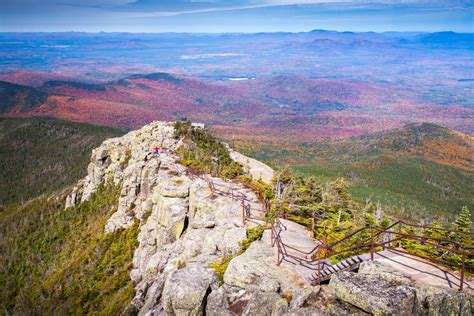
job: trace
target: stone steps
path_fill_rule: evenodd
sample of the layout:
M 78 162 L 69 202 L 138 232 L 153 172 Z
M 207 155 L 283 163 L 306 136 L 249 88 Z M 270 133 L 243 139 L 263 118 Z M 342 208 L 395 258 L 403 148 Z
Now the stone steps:
M 361 256 L 357 255 L 333 265 L 328 266 L 321 270 L 320 275 L 320 282 L 328 281 L 332 275 L 340 271 L 352 271 L 358 269 L 360 264 L 365 260 Z M 308 281 L 314 285 L 316 285 L 318 281 L 318 277 L 317 272 L 308 277 Z

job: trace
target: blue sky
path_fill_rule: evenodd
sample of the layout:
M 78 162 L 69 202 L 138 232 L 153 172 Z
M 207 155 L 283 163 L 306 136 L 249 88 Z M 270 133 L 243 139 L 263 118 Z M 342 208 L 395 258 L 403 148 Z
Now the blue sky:
M 0 31 L 42 31 L 131 32 L 261 32 L 284 31 L 295 32 L 316 29 L 326 29 L 342 31 L 441 31 L 474 32 L 473 0 L 371 0 L 367 1 L 303 0 L 77 0 L 0 0 Z

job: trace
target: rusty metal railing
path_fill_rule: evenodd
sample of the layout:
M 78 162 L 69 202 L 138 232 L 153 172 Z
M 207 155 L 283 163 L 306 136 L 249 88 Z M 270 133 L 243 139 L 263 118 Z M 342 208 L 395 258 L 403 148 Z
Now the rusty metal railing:
M 349 252 L 353 252 L 370 251 L 370 259 L 374 261 L 374 255 L 378 248 L 389 249 L 394 252 L 402 253 L 421 258 L 432 263 L 436 263 L 439 269 L 438 264 L 459 269 L 460 273 L 458 289 L 462 290 L 464 286 L 465 269 L 474 269 L 474 267 L 466 264 L 467 259 L 474 257 L 474 253 L 468 249 L 464 249 L 463 245 L 452 239 L 432 237 L 425 234 L 407 233 L 403 232 L 403 226 L 423 229 L 424 231 L 428 230 L 448 233 L 465 234 L 472 239 L 474 235 L 469 232 L 453 230 L 435 227 L 412 224 L 403 221 L 399 221 L 386 228 L 382 228 L 371 225 L 360 229 L 333 243 L 325 246 L 327 251 L 326 257 L 329 257 Z M 417 241 L 434 248 L 442 250 L 446 254 L 450 253 L 461 257 L 461 262 L 459 263 L 421 254 L 417 252 L 407 249 L 403 249 L 403 242 L 408 240 Z M 369 233 L 370 237 L 366 239 L 354 246 L 354 241 L 351 247 L 336 251 L 336 246 L 341 245 L 343 242 L 363 233 Z M 389 236 L 389 240 L 383 241 L 376 240 L 381 235 Z M 396 225 L 398 229 L 394 230 Z
M 247 202 L 244 194 L 237 189 L 231 186 L 225 186 L 214 182 L 211 176 L 206 176 L 202 173 L 189 167 L 186 171 L 187 176 L 193 179 L 198 178 L 204 179 L 206 182 L 208 187 L 211 193 L 208 197 L 212 199 L 218 194 L 222 196 L 229 196 L 233 200 L 240 201 L 242 210 L 242 222 L 244 226 L 248 220 L 261 220 L 259 218 L 252 216 L 252 209 L 250 203 Z M 262 203 L 262 211 L 265 212 L 265 210 L 269 209 L 269 203 L 264 200 L 264 203 Z
M 309 264 L 315 264 L 316 275 L 315 279 L 320 283 L 321 277 L 321 271 L 326 263 L 325 260 L 337 255 L 342 255 L 346 253 L 370 253 L 370 260 L 374 260 L 374 254 L 378 251 L 377 248 L 388 249 L 392 251 L 417 257 L 425 260 L 427 264 L 434 265 L 441 269 L 440 264 L 452 268 L 459 269 L 460 273 L 458 288 L 463 291 L 466 269 L 474 270 L 474 266 L 470 266 L 466 262 L 470 259 L 474 258 L 473 248 L 465 246 L 452 239 L 432 237 L 425 234 L 412 234 L 403 232 L 403 226 L 427 230 L 449 233 L 465 234 L 472 240 L 474 234 L 469 232 L 412 224 L 403 221 L 399 221 L 385 228 L 373 226 L 367 226 L 350 233 L 342 238 L 331 243 L 326 242 L 331 234 L 324 229 L 320 244 L 310 251 L 305 251 L 289 245 L 284 242 L 281 237 L 281 232 L 284 226 L 278 218 L 272 223 L 271 240 L 272 247 L 277 246 L 277 255 L 276 262 L 278 266 L 286 257 L 292 258 L 302 263 Z M 402 243 L 408 240 L 413 240 L 437 249 L 441 249 L 446 254 L 450 253 L 461 257 L 461 263 L 446 260 L 442 258 L 435 258 L 402 248 Z M 288 253 L 289 248 L 304 256 L 300 257 Z M 381 236 L 385 236 L 386 240 L 379 240 Z M 358 235 L 362 237 L 362 240 L 357 239 Z M 348 241 L 348 246 L 343 244 Z M 314 258 L 308 259 L 308 255 Z M 311 269 L 314 267 L 305 265 Z
M 298 262 L 302 265 L 310 269 L 316 270 L 317 268 L 310 265 L 317 263 L 313 258 L 315 254 L 319 253 L 321 249 L 320 244 L 309 250 L 303 250 L 296 247 L 288 244 L 283 241 L 281 237 L 281 232 L 288 228 L 283 224 L 279 218 L 276 218 L 271 226 L 271 237 L 270 242 L 272 247 L 277 246 L 277 253 L 276 262 L 278 266 L 281 262 L 287 258 L 290 258 Z M 288 253 L 288 250 L 292 250 L 295 254 Z M 300 254 L 300 256 L 296 255 L 297 254 Z

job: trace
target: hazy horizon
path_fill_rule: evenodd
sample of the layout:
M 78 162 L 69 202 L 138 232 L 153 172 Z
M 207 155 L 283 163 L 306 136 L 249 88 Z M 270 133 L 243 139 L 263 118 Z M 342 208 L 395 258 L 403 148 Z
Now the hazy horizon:
M 171 31 L 165 32 L 139 32 L 117 31 L 76 31 L 72 30 L 56 31 L 0 31 L 0 33 L 8 34 L 9 33 L 27 34 L 29 33 L 33 34 L 38 33 L 50 33 L 65 34 L 69 33 L 86 34 L 138 34 L 136 35 L 147 34 L 151 35 L 156 34 L 179 34 L 202 35 L 231 35 L 254 34 L 264 34 L 281 33 L 296 34 L 300 33 L 323 32 L 352 33 L 358 34 L 365 33 L 385 34 L 389 33 L 412 34 L 448 33 L 469 34 L 473 34 L 474 31 L 468 32 L 462 32 L 450 30 L 428 31 L 411 30 L 403 31 L 361 31 L 341 30 L 319 29 L 312 29 L 304 31 L 265 31 L 261 32 L 257 31 L 239 32 L 195 32 L 191 31 L 183 32 L 175 32 Z

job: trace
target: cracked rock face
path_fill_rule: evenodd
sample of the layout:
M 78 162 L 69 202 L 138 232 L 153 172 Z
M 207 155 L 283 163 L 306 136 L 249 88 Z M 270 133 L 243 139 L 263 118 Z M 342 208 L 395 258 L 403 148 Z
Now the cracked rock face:
M 130 276 L 136 285 L 136 296 L 132 302 L 142 315 L 162 314 L 199 315 L 205 311 L 209 294 L 219 289 L 219 282 L 209 264 L 227 255 L 235 255 L 240 248 L 240 242 L 246 238 L 246 229 L 242 223 L 240 201 L 224 194 L 211 197 L 211 193 L 205 180 L 201 178 L 191 178 L 187 176 L 185 167 L 178 163 L 174 151 L 180 144 L 180 140 L 173 138 L 174 130 L 172 123 L 155 122 L 136 131 L 131 132 L 122 137 L 108 140 L 92 152 L 87 176 L 77 184 L 73 191 L 68 197 L 68 206 L 88 199 L 98 188 L 101 183 L 113 182 L 122 186 L 117 210 L 108 221 L 105 227 L 105 233 L 130 226 L 134 221 L 140 221 L 139 245 L 134 254 L 132 270 Z M 246 191 L 242 186 L 214 178 L 214 183 L 219 186 L 244 191 L 248 199 L 258 202 L 254 193 Z M 151 152 L 154 146 L 163 148 L 160 158 L 152 157 Z
M 219 281 L 212 269 L 206 268 L 198 264 L 193 264 L 173 272 L 169 275 L 163 291 L 162 298 L 164 311 L 169 314 L 190 315 L 199 315 L 204 313 L 207 297 L 211 292 L 219 287 Z
M 129 276 L 135 283 L 136 295 L 131 303 L 140 315 L 251 315 L 358 315 L 368 313 L 383 315 L 405 313 L 410 316 L 415 310 L 420 315 L 428 314 L 434 310 L 433 315 L 455 314 L 468 315 L 472 307 L 471 298 L 453 293 L 439 292 L 429 288 L 421 290 L 406 284 L 404 278 L 390 279 L 391 272 L 382 271 L 377 267 L 361 267 L 361 274 L 351 273 L 341 273 L 331 280 L 330 286 L 312 287 L 294 270 L 283 262 L 279 267 L 275 263 L 275 249 L 270 246 L 270 231 L 266 230 L 262 239 L 253 243 L 243 254 L 236 256 L 246 235 L 247 224 L 243 224 L 241 203 L 235 196 L 243 195 L 255 210 L 259 207 L 258 199 L 253 192 L 236 183 L 213 178 L 214 185 L 222 191 L 212 195 L 205 178 L 187 176 L 185 167 L 179 164 L 173 151 L 181 145 L 181 140 L 174 138 L 173 124 L 166 122 L 154 122 L 119 138 L 109 139 L 92 152 L 87 176 L 76 184 L 66 202 L 69 207 L 86 200 L 98 189 L 100 184 L 111 182 L 122 187 L 117 210 L 108 221 L 104 229 L 105 233 L 128 227 L 136 221 L 140 221 L 139 245 L 133 255 L 133 267 Z M 235 256 L 230 262 L 221 282 L 209 265 L 225 256 Z M 161 147 L 161 157 L 153 157 L 151 153 L 153 147 Z M 224 194 L 233 191 L 235 195 Z

